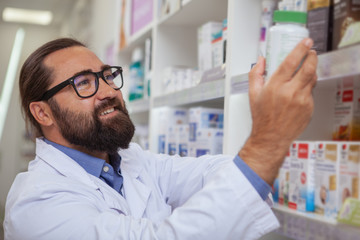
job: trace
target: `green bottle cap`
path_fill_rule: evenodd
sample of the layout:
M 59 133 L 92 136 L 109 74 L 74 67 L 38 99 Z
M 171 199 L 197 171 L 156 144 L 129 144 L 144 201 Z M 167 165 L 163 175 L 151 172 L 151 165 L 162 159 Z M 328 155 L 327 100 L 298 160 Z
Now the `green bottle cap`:
M 282 11 L 276 10 L 278 11 L 274 11 L 273 17 L 273 21 L 276 22 L 291 22 L 295 23 L 306 24 L 307 20 L 307 14 L 306 12 L 292 11 Z

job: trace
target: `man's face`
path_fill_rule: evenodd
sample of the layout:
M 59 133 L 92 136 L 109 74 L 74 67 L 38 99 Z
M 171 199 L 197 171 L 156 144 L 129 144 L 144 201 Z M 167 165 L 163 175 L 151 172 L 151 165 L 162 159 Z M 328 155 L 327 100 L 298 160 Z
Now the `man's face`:
M 124 103 L 122 97 L 121 91 L 115 90 L 108 85 L 101 79 L 99 79 L 99 88 L 97 93 L 93 96 L 89 98 L 79 98 L 70 84 L 55 95 L 48 101 L 58 130 L 61 134 L 63 138 L 71 144 L 83 147 L 91 151 L 95 151 L 111 153 L 115 152 L 120 148 L 127 148 L 133 136 L 135 128 L 130 119 Z M 73 47 L 60 50 L 49 55 L 45 60 L 45 65 L 53 70 L 52 79 L 53 81 L 50 88 L 73 76 L 77 73 L 85 70 L 89 70 L 95 72 L 100 71 L 103 64 L 91 51 L 83 47 Z

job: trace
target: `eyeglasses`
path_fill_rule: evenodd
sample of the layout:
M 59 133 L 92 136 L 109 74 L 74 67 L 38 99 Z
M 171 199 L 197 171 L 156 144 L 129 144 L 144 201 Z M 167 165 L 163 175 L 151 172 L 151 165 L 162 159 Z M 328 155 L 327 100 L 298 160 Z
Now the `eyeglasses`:
M 72 85 L 72 86 L 79 97 L 83 98 L 87 98 L 95 95 L 98 90 L 99 86 L 99 78 L 103 79 L 105 82 L 115 90 L 119 90 L 123 87 L 123 83 L 122 68 L 118 66 L 106 66 L 102 71 L 98 72 L 94 72 L 86 71 L 78 74 L 68 79 L 48 90 L 44 94 L 41 99 L 41 101 L 50 99 L 54 95 L 68 85 Z

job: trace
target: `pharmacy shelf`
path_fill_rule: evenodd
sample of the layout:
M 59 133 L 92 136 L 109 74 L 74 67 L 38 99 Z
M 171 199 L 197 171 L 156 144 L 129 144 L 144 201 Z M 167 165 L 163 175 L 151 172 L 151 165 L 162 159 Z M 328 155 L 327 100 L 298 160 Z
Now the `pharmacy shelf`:
M 137 100 L 129 101 L 127 105 L 128 110 L 130 114 L 133 114 L 147 112 L 150 110 L 150 103 L 149 99 L 141 99 Z
M 359 239 L 360 233 L 360 229 L 352 226 L 338 223 L 335 219 L 329 219 L 317 214 L 313 213 L 302 212 L 293 210 L 286 207 L 275 204 L 273 210 L 279 221 L 281 226 L 276 232 L 280 234 L 291 238 L 298 239 Z
M 173 106 L 181 106 L 190 104 L 194 104 L 208 101 L 216 99 L 224 99 L 224 79 L 214 81 L 202 83 L 194 87 L 182 90 L 182 91 L 172 93 L 154 98 L 154 107 Z
M 350 76 L 360 75 L 360 44 L 355 45 L 351 46 L 345 48 L 319 55 L 319 59 L 317 71 L 319 81 L 334 79 Z
M 177 26 L 193 26 L 198 27 L 205 23 L 209 21 L 217 21 L 222 22 L 225 17 L 226 19 L 227 13 L 227 1 L 219 0 L 212 0 L 210 5 L 208 0 L 191 0 L 186 2 L 179 10 L 169 15 L 165 16 L 159 21 L 158 25 Z M 201 14 L 205 12 L 204 11 L 204 6 L 206 6 L 206 14 Z
M 360 44 L 356 45 L 342 49 L 319 55 L 318 58 L 318 65 L 317 69 L 318 81 L 318 85 L 325 88 L 334 88 L 336 83 L 334 80 L 341 78 L 355 76 L 360 76 Z M 248 93 L 248 73 L 240 75 L 234 76 L 231 79 L 231 94 Z

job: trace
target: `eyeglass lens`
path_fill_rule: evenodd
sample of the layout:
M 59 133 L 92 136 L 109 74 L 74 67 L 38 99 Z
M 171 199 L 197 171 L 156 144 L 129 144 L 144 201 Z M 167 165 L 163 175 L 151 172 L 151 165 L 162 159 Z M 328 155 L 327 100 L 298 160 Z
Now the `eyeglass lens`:
M 95 93 L 98 83 L 96 80 L 97 77 L 95 73 L 85 73 L 78 76 L 74 78 L 74 85 L 79 95 L 83 97 L 87 97 Z M 122 87 L 122 79 L 120 71 L 118 68 L 108 68 L 103 70 L 102 75 L 100 75 L 109 85 L 115 89 L 118 89 Z

